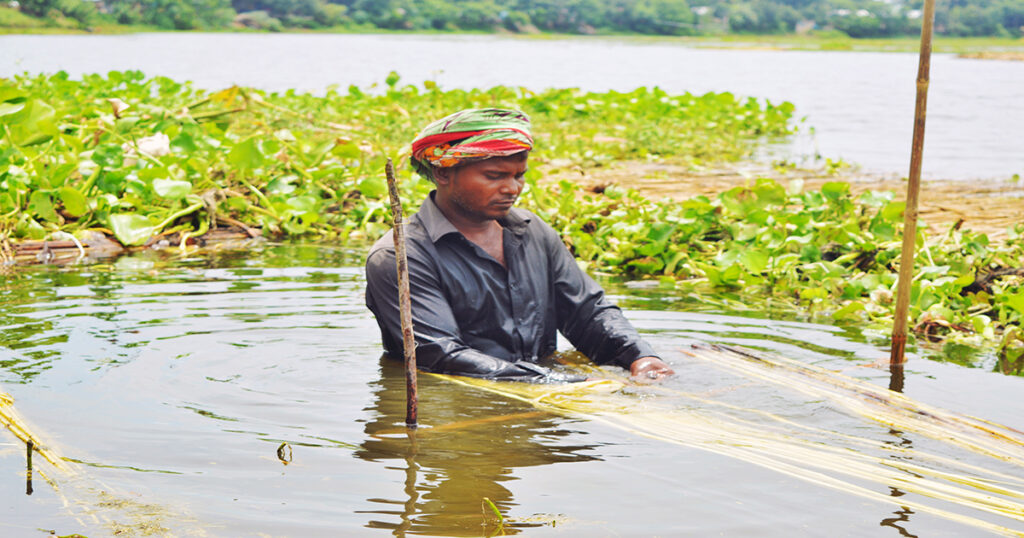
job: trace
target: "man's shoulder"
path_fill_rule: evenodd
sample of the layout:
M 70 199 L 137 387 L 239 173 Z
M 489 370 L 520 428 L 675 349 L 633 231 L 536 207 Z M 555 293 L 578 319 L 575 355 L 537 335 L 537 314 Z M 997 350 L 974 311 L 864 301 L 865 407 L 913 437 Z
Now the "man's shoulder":
M 368 257 L 372 257 L 379 252 L 394 252 L 394 234 L 393 229 L 388 229 L 387 232 L 377 239 L 371 247 L 368 253 Z
M 422 226 L 415 219 L 411 219 L 406 224 L 404 229 L 405 233 L 405 242 L 407 251 L 410 256 L 415 255 L 422 251 L 426 243 L 430 243 L 430 239 Z M 389 228 L 370 248 L 367 255 L 367 259 L 376 258 L 382 255 L 393 259 L 395 255 L 394 236 L 394 232 L 393 228 Z
M 536 214 L 528 210 L 516 207 L 511 210 L 509 214 L 505 219 L 506 224 L 516 229 L 521 230 L 521 233 L 531 237 L 536 237 L 546 239 L 558 239 L 558 234 L 549 224 Z

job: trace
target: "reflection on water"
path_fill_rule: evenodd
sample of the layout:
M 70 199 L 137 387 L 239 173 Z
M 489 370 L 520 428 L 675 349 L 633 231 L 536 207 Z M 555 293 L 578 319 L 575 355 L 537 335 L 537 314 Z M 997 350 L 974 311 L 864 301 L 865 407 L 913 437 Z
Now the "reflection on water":
M 901 506 L 899 510 L 893 513 L 896 517 L 883 519 L 880 524 L 881 526 L 894 528 L 900 535 L 909 538 L 917 538 L 917 535 L 909 533 L 900 523 L 910 522 L 910 516 L 915 513 L 907 507 Z M 895 498 L 903 496 L 905 493 L 896 488 L 891 488 L 891 496 Z
M 506 518 L 504 532 L 528 535 L 736 535 L 789 536 L 802 534 L 921 535 L 971 530 L 915 508 L 923 499 L 898 480 L 862 481 L 872 497 L 866 501 L 724 453 L 695 448 L 698 434 L 721 446 L 763 443 L 768 433 L 818 432 L 810 449 L 832 447 L 875 461 L 886 458 L 905 467 L 927 453 L 951 458 L 948 469 L 963 469 L 957 450 L 945 450 L 923 432 L 880 425 L 843 410 L 846 403 L 736 374 L 680 352 L 694 342 L 736 344 L 779 353 L 802 363 L 843 372 L 881 387 L 896 386 L 895 372 L 857 367 L 887 354 L 855 330 L 726 310 L 694 311 L 685 297 L 608 285 L 629 316 L 679 374 L 655 391 L 626 390 L 625 429 L 599 417 L 555 415 L 522 401 L 426 375 L 420 377 L 420 429 L 411 438 L 404 427 L 404 378 L 399 362 L 381 361 L 378 327 L 365 309 L 358 255 L 334 248 L 298 245 L 268 245 L 255 252 L 217 254 L 202 258 L 151 253 L 127 257 L 106 265 L 28 268 L 0 282 L 0 390 L 9 392 L 31 429 L 78 474 L 74 479 L 55 470 L 36 453 L 31 497 L 21 492 L 27 466 L 25 445 L 0 432 L 0 467 L 19 484 L 0 493 L 0 536 L 27 536 L 44 522 L 60 534 L 110 535 L 113 521 L 134 521 L 184 535 L 203 529 L 213 536 L 427 535 L 481 537 L 497 530 L 482 501 L 489 498 Z M 1021 379 L 920 359 L 911 352 L 903 392 L 920 401 L 1022 428 L 1017 400 Z M 682 444 L 638 433 L 650 411 L 661 406 L 705 425 L 672 433 Z M 721 417 L 745 421 L 730 434 Z M 43 471 L 59 488 L 42 485 Z M 119 496 L 114 504 L 98 490 Z
M 368 461 L 389 463 L 388 470 L 405 472 L 403 498 L 369 498 L 381 508 L 367 511 L 373 518 L 366 525 L 371 528 L 392 529 L 395 535 L 481 536 L 483 498 L 488 498 L 505 514 L 516 506 L 514 495 L 506 483 L 514 481 L 517 468 L 599 460 L 591 454 L 595 446 L 564 443 L 572 423 L 521 402 L 497 400 L 489 394 L 460 387 L 425 376 L 419 393 L 425 405 L 443 399 L 460 402 L 458 406 L 430 405 L 430 412 L 418 429 L 410 430 L 404 426 L 405 407 L 404 372 L 400 362 L 383 358 L 381 378 L 372 385 L 374 403 L 367 409 L 369 420 L 365 426 L 366 439 L 354 455 Z M 515 534 L 522 528 L 541 526 L 543 515 L 522 521 L 511 521 L 504 525 L 505 534 Z

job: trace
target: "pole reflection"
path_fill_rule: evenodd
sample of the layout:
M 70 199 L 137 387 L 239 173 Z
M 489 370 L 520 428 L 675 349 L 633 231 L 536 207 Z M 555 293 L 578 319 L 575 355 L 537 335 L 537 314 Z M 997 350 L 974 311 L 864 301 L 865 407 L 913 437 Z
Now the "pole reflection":
M 365 527 L 391 530 L 393 535 L 486 536 L 494 532 L 494 517 L 486 517 L 482 509 L 485 496 L 495 504 L 505 517 L 503 535 L 512 535 L 547 523 L 516 521 L 514 511 L 517 504 L 509 484 L 518 479 L 515 470 L 519 468 L 599 459 L 586 453 L 595 445 L 574 444 L 568 439 L 577 432 L 566 429 L 568 419 L 536 411 L 530 405 L 425 375 L 420 377 L 420 427 L 412 431 L 405 427 L 405 378 L 401 362 L 383 358 L 381 378 L 375 383 L 373 403 L 367 408 L 370 418 L 365 427 L 366 438 L 354 455 L 364 460 L 388 464 L 386 470 L 403 472 L 401 493 L 395 492 L 396 498 L 372 498 L 367 500 L 381 508 L 360 511 L 371 516 Z M 397 480 L 389 474 L 384 480 Z
M 880 523 L 880 526 L 894 528 L 902 537 L 917 538 L 917 536 L 909 532 L 901 523 L 909 523 L 911 514 L 915 514 L 908 506 L 900 506 L 900 509 L 892 513 L 897 517 L 884 518 Z M 885 442 L 901 448 L 909 449 L 913 447 L 913 441 L 905 437 L 903 431 L 892 428 L 890 428 L 888 433 L 896 439 Z M 891 365 L 892 379 L 896 379 L 898 373 L 900 390 L 902 389 L 903 375 L 903 365 Z M 907 493 L 895 487 L 890 486 L 890 497 L 901 497 Z M 920 478 L 922 476 L 914 474 L 913 476 Z M 891 384 L 890 389 L 898 391 L 897 389 L 893 389 Z M 903 459 L 913 459 L 908 457 Z M 895 458 L 899 456 L 891 456 Z
M 895 513 L 896 517 L 883 519 L 879 526 L 895 528 L 901 536 L 909 538 L 917 538 L 917 535 L 909 533 L 904 527 L 898 523 L 909 522 L 909 515 L 915 513 L 906 506 L 902 506 Z M 905 493 L 897 488 L 891 487 L 890 497 L 902 497 Z

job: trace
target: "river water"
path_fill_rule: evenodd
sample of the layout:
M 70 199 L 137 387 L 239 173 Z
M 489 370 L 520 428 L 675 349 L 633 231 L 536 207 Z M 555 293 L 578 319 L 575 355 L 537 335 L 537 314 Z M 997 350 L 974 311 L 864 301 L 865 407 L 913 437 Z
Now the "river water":
M 624 90 L 656 85 L 672 92 L 726 92 L 795 103 L 798 117 L 805 117 L 804 133 L 782 157 L 802 163 L 816 155 L 860 165 L 868 173 L 906 176 L 909 165 L 917 64 L 916 53 L 817 52 L 701 49 L 678 45 L 668 41 L 646 42 L 604 38 L 526 39 L 486 36 L 159 33 L 109 36 L 0 36 L 0 77 L 17 73 L 67 71 L 73 75 L 129 69 L 193 81 L 201 87 L 216 89 L 238 84 L 273 90 L 297 89 L 320 93 L 330 85 L 366 87 L 381 83 L 393 69 L 409 84 L 435 79 L 444 89 L 511 85 L 531 88 L 576 87 L 592 90 Z M 1024 62 L 972 60 L 938 53 L 933 56 L 923 171 L 924 177 L 962 180 L 1010 178 L 1014 174 L 1024 174 Z
M 815 381 L 798 375 L 775 384 L 685 354 L 693 342 L 736 344 L 767 350 L 884 388 L 891 382 L 889 371 L 858 366 L 883 356 L 882 343 L 862 335 L 856 326 L 836 327 L 783 319 L 756 319 L 708 306 L 698 310 L 682 296 L 605 282 L 608 291 L 680 375 L 655 388 L 627 387 L 608 395 L 586 394 L 580 405 L 615 404 L 568 414 L 426 374 L 420 377 L 420 428 L 414 437 L 404 431 L 404 378 L 399 364 L 383 359 L 376 325 L 363 304 L 359 253 L 333 247 L 292 244 L 202 256 L 149 252 L 91 266 L 23 268 L 0 283 L 0 389 L 14 396 L 14 406 L 44 446 L 64 457 L 71 471 L 58 473 L 37 456 L 32 495 L 26 495 L 24 445 L 0 433 L 0 536 L 62 534 L 208 536 L 494 536 L 498 530 L 483 498 L 490 499 L 506 518 L 504 533 L 534 536 L 702 536 L 714 534 L 770 536 L 954 536 L 984 533 L 984 523 L 1024 531 L 1024 522 L 915 492 L 927 469 L 968 476 L 1002 472 L 1001 485 L 1023 491 L 1022 458 L 998 458 L 952 446 L 944 435 L 962 436 L 934 411 L 909 414 L 931 426 L 921 429 L 868 419 L 852 410 L 872 402 L 853 391 L 847 399 L 801 392 Z M 912 349 L 904 390 L 913 400 L 1023 429 L 1019 378 L 919 358 Z M 788 455 L 807 463 L 779 467 Z M 866 464 L 868 471 L 843 475 Z
M 921 359 L 913 347 L 903 383 L 905 394 L 931 411 L 884 419 L 863 386 L 845 385 L 814 393 L 814 376 L 778 366 L 739 370 L 686 354 L 692 343 L 737 344 L 768 351 L 884 389 L 895 381 L 888 371 L 862 366 L 885 356 L 885 342 L 852 326 L 827 326 L 761 313 L 754 317 L 673 294 L 604 282 L 630 318 L 680 375 L 659 386 L 527 401 L 440 377 L 421 375 L 420 430 L 411 436 L 404 429 L 403 375 L 398 365 L 383 359 L 376 325 L 363 304 L 360 253 L 340 247 L 291 244 L 207 255 L 149 252 L 90 266 L 22 268 L 0 281 L 0 385 L 35 436 L 66 463 L 67 470 L 52 469 L 39 456 L 27 496 L 25 446 L 6 433 L 0 434 L 0 537 L 56 534 L 211 536 L 493 536 L 501 533 L 537 536 L 755 535 L 760 536 L 953 536 L 1024 531 L 1019 431 L 1003 441 L 959 428 L 967 414 L 1021 430 L 1020 379 L 993 373 L 989 361 L 977 368 Z M 530 40 L 475 36 L 144 34 L 121 36 L 0 36 L 0 74 L 65 70 L 72 74 L 135 68 L 216 88 L 234 84 L 318 92 L 332 84 L 370 86 L 395 69 L 410 83 L 433 78 L 446 88 L 505 84 L 623 89 L 655 84 L 676 92 L 727 91 L 795 103 L 815 132 L 792 149 L 855 161 L 876 172 L 900 174 L 909 144 L 916 56 L 900 54 L 701 50 L 671 44 L 598 39 Z M 1002 177 L 1024 170 L 1021 153 L 1024 65 L 935 56 L 925 172 L 958 179 Z M 488 500 L 507 518 L 499 531 Z M 978 440 L 969 451 L 957 442 Z

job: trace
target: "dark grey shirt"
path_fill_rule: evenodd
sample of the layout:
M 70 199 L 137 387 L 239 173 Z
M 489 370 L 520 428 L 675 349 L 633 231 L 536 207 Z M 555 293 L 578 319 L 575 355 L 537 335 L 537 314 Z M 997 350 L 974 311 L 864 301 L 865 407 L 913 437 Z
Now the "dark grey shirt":
M 407 252 L 418 367 L 427 371 L 480 377 L 544 382 L 562 379 L 534 363 L 556 351 L 556 330 L 560 332 L 581 352 L 599 364 L 614 364 L 627 368 L 638 358 L 656 354 L 624 317 L 620 309 L 608 301 L 599 285 L 583 272 L 554 230 L 530 212 L 516 207 L 502 221 L 506 268 L 459 232 L 435 205 L 432 192 L 406 226 Z M 397 358 L 403 355 L 393 234 L 389 231 L 371 249 L 366 262 L 366 304 L 376 317 L 387 353 Z

